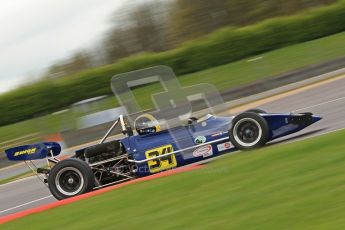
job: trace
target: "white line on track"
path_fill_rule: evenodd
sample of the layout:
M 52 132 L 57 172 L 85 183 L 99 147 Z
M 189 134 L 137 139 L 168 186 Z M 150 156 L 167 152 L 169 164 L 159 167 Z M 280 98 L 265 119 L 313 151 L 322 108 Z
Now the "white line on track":
M 327 132 L 322 133 L 313 135 L 312 136 L 308 136 L 303 138 L 299 138 L 299 139 L 283 141 L 282 143 L 276 143 L 279 144 L 283 145 L 286 144 L 295 143 L 300 141 L 307 140 L 312 138 L 321 136 L 329 134 L 343 130 L 345 130 L 345 127 L 337 129 L 334 130 L 331 130 Z M 274 144 L 274 143 L 275 142 L 271 143 Z
M 1 183 L 0 188 L 2 187 L 6 187 L 5 186 L 14 184 L 20 182 L 35 178 L 37 177 L 34 175 L 32 176 L 31 176 L 19 179 L 9 182 L 5 183 L 6 184 L 2 184 Z
M 317 107 L 327 104 L 342 100 L 344 100 L 345 98 L 345 97 L 342 97 L 332 100 L 324 102 L 310 106 L 298 109 L 293 111 L 294 112 L 302 110 L 304 110 Z
M 36 202 L 49 198 L 53 197 L 52 195 L 48 195 L 50 196 L 43 197 L 29 202 L 19 205 L 13 207 L 0 211 L 0 214 L 6 212 L 22 207 Z

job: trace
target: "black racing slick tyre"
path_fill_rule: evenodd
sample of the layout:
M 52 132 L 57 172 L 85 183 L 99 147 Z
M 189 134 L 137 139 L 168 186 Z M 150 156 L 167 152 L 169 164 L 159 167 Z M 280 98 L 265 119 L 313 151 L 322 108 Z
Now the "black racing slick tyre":
M 244 112 L 248 112 L 259 113 L 266 114 L 267 112 L 263 110 L 259 109 L 251 109 L 247 111 Z
M 248 150 L 260 147 L 266 144 L 268 140 L 269 136 L 269 128 L 266 120 L 257 113 L 253 112 L 245 112 L 238 115 L 232 120 L 232 126 L 229 132 L 229 136 L 230 140 L 235 147 L 241 150 Z
M 95 179 L 92 170 L 89 165 L 85 162 L 78 159 L 67 159 L 59 162 L 52 168 L 49 174 L 48 181 L 48 185 L 49 189 L 52 194 L 56 199 L 60 200 L 86 193 L 92 190 L 95 184 Z

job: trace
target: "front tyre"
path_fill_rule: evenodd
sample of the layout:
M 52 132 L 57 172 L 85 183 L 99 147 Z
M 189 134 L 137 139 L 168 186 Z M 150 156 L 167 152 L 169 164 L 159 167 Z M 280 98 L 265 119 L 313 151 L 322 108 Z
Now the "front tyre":
M 257 113 L 260 114 L 258 113 L 266 114 L 267 112 L 263 110 L 259 109 L 251 109 L 244 112 L 250 112 Z
M 238 115 L 233 119 L 231 128 L 229 131 L 229 137 L 231 141 L 234 146 L 241 150 L 247 150 L 257 148 L 262 146 L 266 144 L 268 140 L 269 134 L 269 128 L 267 123 L 265 119 L 258 114 L 254 112 L 245 112 Z
M 49 174 L 48 182 L 48 186 L 52 194 L 56 199 L 61 200 L 88 192 L 92 190 L 94 186 L 95 182 L 94 175 L 89 165 L 83 161 L 76 159 L 67 159 L 57 163 L 51 170 Z

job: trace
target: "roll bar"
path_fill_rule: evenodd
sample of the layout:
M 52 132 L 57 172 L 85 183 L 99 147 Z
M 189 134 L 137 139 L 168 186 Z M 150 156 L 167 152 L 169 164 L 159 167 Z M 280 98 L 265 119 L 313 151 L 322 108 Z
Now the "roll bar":
M 115 121 L 107 132 L 104 136 L 99 143 L 100 144 L 104 143 L 106 139 L 107 139 L 110 134 L 118 124 L 120 122 L 121 127 L 122 131 L 122 133 L 128 136 L 132 134 L 128 133 L 128 127 L 127 127 L 125 122 L 124 120 L 124 116 L 122 115 L 120 115 L 118 119 L 115 120 Z

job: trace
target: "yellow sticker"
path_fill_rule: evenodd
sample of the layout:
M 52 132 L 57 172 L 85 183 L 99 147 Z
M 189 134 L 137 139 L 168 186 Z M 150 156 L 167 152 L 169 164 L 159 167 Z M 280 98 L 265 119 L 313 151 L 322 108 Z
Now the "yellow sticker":
M 36 148 L 32 148 L 30 149 L 25 150 L 21 151 L 18 151 L 14 153 L 14 156 L 16 156 L 28 154 L 29 155 L 30 154 L 34 154 L 36 152 Z
M 148 166 L 151 173 L 154 173 L 168 169 L 173 168 L 177 166 L 177 162 L 174 154 L 172 154 L 161 158 L 155 159 L 148 161 Z M 146 158 L 147 159 L 163 155 L 169 153 L 173 152 L 173 148 L 171 144 L 148 150 L 145 152 Z

